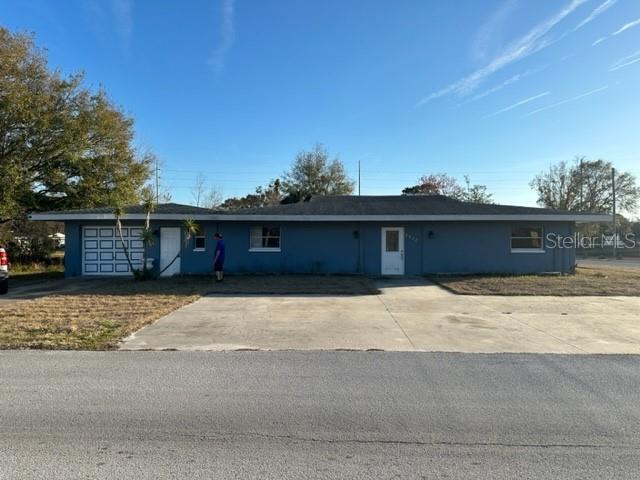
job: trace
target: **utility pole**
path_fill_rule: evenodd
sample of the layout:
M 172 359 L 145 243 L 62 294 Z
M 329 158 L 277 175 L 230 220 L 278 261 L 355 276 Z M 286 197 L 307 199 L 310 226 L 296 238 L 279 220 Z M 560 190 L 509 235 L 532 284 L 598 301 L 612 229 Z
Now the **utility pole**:
M 583 200 L 583 158 L 580 158 L 580 167 L 579 165 L 580 171 L 580 207 L 579 211 L 581 212 L 584 211 Z
M 358 160 L 358 196 L 362 195 L 361 194 L 361 162 L 362 161 Z
M 159 168 L 158 159 L 156 156 L 155 163 L 155 176 L 156 204 L 157 206 L 159 203 Z
M 613 213 L 613 253 L 614 259 L 617 258 L 617 236 L 616 213 L 616 195 L 615 172 L 615 168 L 612 167 L 612 172 L 611 170 L 612 178 L 612 193 L 613 209 L 612 207 Z

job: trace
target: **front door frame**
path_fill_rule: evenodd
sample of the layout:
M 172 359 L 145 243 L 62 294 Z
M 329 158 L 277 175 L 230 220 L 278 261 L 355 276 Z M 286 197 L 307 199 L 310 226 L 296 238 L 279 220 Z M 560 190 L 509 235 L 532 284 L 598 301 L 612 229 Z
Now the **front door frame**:
M 160 272 L 175 258 L 176 253 L 181 253 L 181 227 L 160 227 L 160 250 L 159 254 L 160 258 L 158 263 Z M 163 232 L 168 233 L 168 230 L 177 230 L 178 234 L 178 240 L 177 244 L 178 248 L 178 252 L 168 253 L 170 252 L 163 251 L 165 247 L 163 240 L 162 242 Z M 181 259 L 179 255 L 173 263 L 161 276 L 170 276 L 180 274 L 181 270 Z M 166 256 L 162 254 L 166 252 Z
M 381 275 L 405 275 L 405 231 L 404 227 L 381 227 Z M 399 231 L 398 240 L 399 259 L 398 263 L 399 271 L 391 271 L 385 270 L 385 255 L 389 255 L 386 251 L 386 232 L 390 230 L 395 230 Z

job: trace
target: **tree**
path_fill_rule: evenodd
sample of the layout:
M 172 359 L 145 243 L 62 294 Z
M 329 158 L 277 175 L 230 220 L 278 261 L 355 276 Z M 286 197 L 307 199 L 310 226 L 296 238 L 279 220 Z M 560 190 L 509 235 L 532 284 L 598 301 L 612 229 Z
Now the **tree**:
M 213 187 L 207 189 L 206 182 L 207 184 L 207 177 L 201 172 L 197 174 L 194 184 L 191 190 L 192 198 L 195 206 L 213 209 L 218 208 L 222 203 L 222 196 L 220 192 L 217 188 Z
M 297 200 L 313 195 L 347 195 L 352 193 L 355 184 L 347 175 L 343 165 L 337 157 L 330 161 L 328 151 L 320 144 L 316 144 L 311 151 L 302 151 L 298 153 L 289 171 L 284 174 L 282 183 L 286 194 Z
M 543 172 L 537 175 L 530 183 L 531 188 L 535 190 L 538 197 L 537 201 L 539 205 L 550 208 L 566 210 L 592 212 L 611 212 L 613 208 L 613 196 L 612 163 L 601 159 L 595 160 L 588 160 L 584 157 L 576 157 L 573 164 L 563 161 L 551 166 L 548 172 Z M 615 178 L 617 211 L 633 212 L 638 205 L 640 198 L 640 189 L 636 184 L 635 178 L 631 173 L 616 171 Z
M 410 194 L 433 195 L 443 195 L 458 198 L 462 195 L 463 190 L 455 178 L 443 173 L 424 175 L 418 180 L 418 184 L 406 188 L 402 190 L 402 193 L 406 195 Z
M 205 195 L 203 205 L 206 208 L 212 209 L 216 209 L 220 207 L 223 201 L 223 198 L 221 193 L 217 188 L 213 187 L 207 191 Z
M 488 204 L 493 203 L 493 194 L 489 193 L 486 185 L 478 184 L 472 184 L 469 176 L 465 175 L 464 177 L 466 186 L 466 189 L 463 193 L 463 200 L 473 203 L 477 203 Z
M 280 179 L 274 179 L 265 187 L 257 187 L 255 193 L 249 194 L 243 197 L 234 197 L 226 199 L 220 206 L 221 209 L 229 210 L 245 208 L 260 207 L 279 204 L 283 201 L 284 196 Z
M 192 199 L 195 205 L 199 208 L 204 200 L 205 194 L 205 190 L 206 176 L 200 172 L 196 176 L 195 180 L 194 185 L 191 190 Z
M 476 203 L 493 203 L 492 194 L 488 192 L 485 185 L 471 183 L 470 177 L 465 175 L 465 185 L 464 187 L 459 184 L 456 178 L 443 173 L 424 175 L 419 179 L 416 185 L 404 188 L 401 192 L 405 195 L 444 195 L 458 200 Z
M 103 90 L 92 92 L 82 86 L 83 76 L 79 74 L 63 77 L 58 71 L 49 71 L 44 53 L 35 47 L 32 36 L 14 33 L 0 27 L 0 177 L 2 184 L 0 191 L 0 222 L 14 221 L 25 216 L 26 212 L 107 206 L 117 203 L 136 203 L 149 172 L 149 157 L 138 153 L 133 146 L 133 121 L 111 102 Z

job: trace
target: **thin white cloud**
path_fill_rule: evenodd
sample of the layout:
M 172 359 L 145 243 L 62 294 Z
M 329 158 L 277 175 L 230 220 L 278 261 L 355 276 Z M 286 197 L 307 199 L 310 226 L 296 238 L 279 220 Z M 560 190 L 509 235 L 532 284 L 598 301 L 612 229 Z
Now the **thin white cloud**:
M 587 17 L 576 26 L 572 31 L 576 31 L 597 18 L 599 16 L 617 3 L 617 0 L 606 0 L 593 10 L 588 17 Z
M 529 75 L 530 71 L 526 71 L 528 72 L 519 73 L 509 78 L 496 86 L 484 91 L 481 93 L 476 95 L 466 102 L 463 103 L 470 103 L 479 100 L 496 92 L 516 82 Z
M 115 24 L 116 31 L 120 39 L 121 44 L 124 50 L 128 51 L 130 47 L 133 30 L 133 23 L 132 6 L 129 0 L 112 0 L 111 6 Z
M 640 25 L 640 19 L 639 19 L 632 21 L 625 24 L 620 28 L 608 36 L 599 38 L 591 45 L 595 46 L 601 43 L 611 37 L 614 36 L 618 35 L 629 29 L 634 27 Z
M 234 0 L 221 0 L 221 18 L 218 42 L 209 60 L 210 63 L 216 73 L 220 73 L 224 67 L 226 55 L 232 46 L 234 39 Z
M 513 84 L 535 72 L 539 70 L 529 70 L 524 72 L 517 74 L 509 78 L 497 85 L 474 96 L 468 100 L 462 103 L 463 104 L 471 103 L 486 97 L 501 90 L 506 87 Z
M 430 101 L 452 93 L 462 97 L 471 93 L 489 76 L 507 66 L 529 56 L 554 42 L 544 37 L 551 29 L 588 0 L 571 0 L 563 9 L 543 22 L 537 25 L 525 35 L 516 40 L 499 55 L 484 67 L 477 70 L 469 75 L 438 91 L 434 92 L 418 101 L 416 106 L 421 106 Z
M 640 50 L 638 50 L 633 53 L 619 59 L 611 65 L 609 71 L 614 71 L 629 65 L 636 63 L 638 57 L 640 57 Z
M 488 19 L 479 29 L 471 45 L 471 55 L 474 60 L 479 61 L 483 61 L 487 59 L 489 49 L 492 44 L 496 44 L 500 39 L 501 34 L 508 19 L 518 5 L 519 0 L 506 0 Z
M 519 101 L 515 103 L 484 117 L 485 118 L 489 118 L 514 109 L 538 99 L 547 96 L 551 92 L 547 91 L 527 98 Z
M 634 59 L 629 61 L 618 65 L 609 69 L 609 71 L 611 71 L 612 72 L 617 70 L 634 64 L 638 62 L 640 62 L 640 58 L 636 58 Z
M 624 25 L 619 29 L 616 31 L 611 34 L 613 35 L 617 35 L 627 30 L 636 26 L 640 25 L 640 19 L 638 19 Z
M 546 110 L 551 109 L 564 104 L 580 100 L 581 99 L 593 95 L 609 88 L 609 85 L 604 86 L 579 95 L 560 101 L 555 103 L 532 111 L 522 116 L 522 118 L 528 117 L 530 116 Z

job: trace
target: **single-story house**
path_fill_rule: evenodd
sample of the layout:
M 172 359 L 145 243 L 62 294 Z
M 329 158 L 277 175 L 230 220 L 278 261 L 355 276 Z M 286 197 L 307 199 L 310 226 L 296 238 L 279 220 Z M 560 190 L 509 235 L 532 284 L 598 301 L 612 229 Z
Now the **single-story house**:
M 151 226 L 157 239 L 149 251 L 156 273 L 165 268 L 180 252 L 179 257 L 163 275 L 211 273 L 215 245 L 214 232 L 222 233 L 226 246 L 225 271 L 232 273 L 322 273 L 380 275 L 418 275 L 430 273 L 506 273 L 571 272 L 575 264 L 575 250 L 572 241 L 576 222 L 611 222 L 611 215 L 579 213 L 540 208 L 462 202 L 445 196 L 314 196 L 303 202 L 229 211 L 218 211 L 177 204 L 159 204 L 151 216 Z M 31 214 L 32 220 L 65 222 L 65 274 L 70 277 L 86 275 L 127 275 L 129 269 L 115 225 L 115 218 L 111 208 L 90 209 Z M 146 215 L 141 206 L 130 206 L 122 219 L 124 239 L 136 267 L 141 266 L 143 246 L 139 236 Z M 200 228 L 199 234 L 187 239 L 181 223 L 188 218 L 195 220 Z

